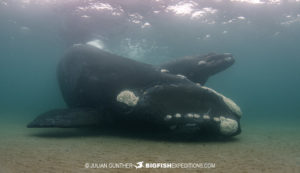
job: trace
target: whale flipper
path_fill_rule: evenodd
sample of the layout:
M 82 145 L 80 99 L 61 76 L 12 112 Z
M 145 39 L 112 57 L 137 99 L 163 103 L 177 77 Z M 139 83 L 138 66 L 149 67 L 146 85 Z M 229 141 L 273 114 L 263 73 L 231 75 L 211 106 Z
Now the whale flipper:
M 94 109 L 88 108 L 77 108 L 73 109 L 54 109 L 40 115 L 30 123 L 26 126 L 30 128 L 43 127 L 55 127 L 66 128 L 87 127 L 96 126 L 100 124 L 101 120 L 101 116 L 100 116 L 98 111 Z

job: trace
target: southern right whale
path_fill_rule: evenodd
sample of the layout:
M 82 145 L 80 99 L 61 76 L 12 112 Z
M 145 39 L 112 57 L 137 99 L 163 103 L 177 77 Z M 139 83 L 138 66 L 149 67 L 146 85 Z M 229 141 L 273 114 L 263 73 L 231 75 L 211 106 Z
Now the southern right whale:
M 127 58 L 112 54 L 91 46 L 85 45 L 77 45 L 69 49 L 60 62 L 57 69 L 57 76 L 62 95 L 68 107 L 51 110 L 40 115 L 27 125 L 31 128 L 42 127 L 60 127 L 64 128 L 83 127 L 92 127 L 110 124 L 118 125 L 125 128 L 130 127 L 135 127 L 138 129 L 146 126 L 149 130 L 158 129 L 176 131 L 184 130 L 199 134 L 211 134 L 219 136 L 229 137 L 237 135 L 241 132 L 240 121 L 242 113 L 239 107 L 230 99 L 212 89 L 197 84 L 182 75 L 177 75 L 163 72 L 161 68 L 135 61 Z

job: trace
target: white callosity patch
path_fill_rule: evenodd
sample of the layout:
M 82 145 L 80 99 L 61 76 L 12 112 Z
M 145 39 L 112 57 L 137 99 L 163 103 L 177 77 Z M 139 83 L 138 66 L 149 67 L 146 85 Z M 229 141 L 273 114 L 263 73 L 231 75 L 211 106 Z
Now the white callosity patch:
M 233 120 L 234 119 L 226 118 L 221 116 L 220 119 L 221 123 L 220 121 L 220 132 L 225 135 L 231 135 L 237 131 L 238 129 L 238 125 L 237 121 Z
M 235 113 L 240 117 L 242 116 L 242 112 L 239 106 L 235 104 L 232 100 L 228 98 L 214 90 L 210 88 L 203 86 L 202 87 L 202 88 L 210 91 L 221 97 L 222 97 L 223 100 L 230 110 Z
M 215 120 L 213 121 L 219 122 L 220 120 L 220 118 L 216 117 L 212 118 Z
M 128 90 L 123 90 L 125 91 L 120 92 L 117 97 L 117 101 L 125 104 L 129 106 L 134 106 L 138 103 L 139 99 L 140 98 L 136 96 L 132 91 Z
M 181 114 L 180 113 L 176 113 L 175 116 L 177 118 L 181 118 Z
M 198 114 L 194 114 L 194 118 L 199 118 L 202 117 Z
M 198 63 L 198 65 L 202 65 L 206 64 L 206 61 L 202 60 L 201 59 Z
M 166 69 L 161 69 L 160 71 L 163 73 L 167 73 L 170 72 Z
M 203 119 L 209 120 L 210 118 L 210 116 L 206 114 L 207 115 L 203 115 Z
M 187 116 L 189 118 L 193 118 L 193 114 L 192 113 L 188 113 Z
M 166 115 L 165 120 L 169 120 L 172 119 L 172 115 Z
M 236 105 L 231 99 L 224 96 L 223 95 L 223 99 L 226 104 L 230 109 L 231 110 L 237 114 L 237 115 L 241 117 L 242 115 L 241 108 L 240 110 L 239 106 Z
M 184 75 L 178 74 L 176 76 L 182 79 L 185 79 L 186 77 Z

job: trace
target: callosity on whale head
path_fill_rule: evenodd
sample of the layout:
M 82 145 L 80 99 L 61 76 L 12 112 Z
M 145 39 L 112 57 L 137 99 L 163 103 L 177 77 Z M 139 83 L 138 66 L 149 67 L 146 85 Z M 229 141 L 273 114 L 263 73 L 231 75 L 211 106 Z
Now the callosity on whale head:
M 205 133 L 228 137 L 238 135 L 241 131 L 240 124 L 241 110 L 233 101 L 212 89 L 197 84 L 184 77 L 168 73 L 162 73 L 160 69 L 151 65 L 138 62 L 106 52 L 96 48 L 86 45 L 77 45 L 69 50 L 62 59 L 57 70 L 58 79 L 61 91 L 64 99 L 69 108 L 53 110 L 45 113 L 41 115 L 28 125 L 28 127 L 66 127 L 99 126 L 110 123 L 139 127 L 144 126 L 174 131 L 185 130 L 201 134 Z

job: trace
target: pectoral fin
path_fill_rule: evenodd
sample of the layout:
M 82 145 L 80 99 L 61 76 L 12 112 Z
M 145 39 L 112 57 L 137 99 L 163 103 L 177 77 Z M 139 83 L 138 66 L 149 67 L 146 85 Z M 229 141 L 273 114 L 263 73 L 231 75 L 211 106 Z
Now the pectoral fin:
M 29 128 L 45 128 L 54 127 L 67 128 L 88 127 L 96 126 L 100 124 L 102 116 L 101 115 L 97 110 L 88 108 L 77 108 L 73 109 L 57 109 L 49 111 L 40 115 L 26 126 Z

